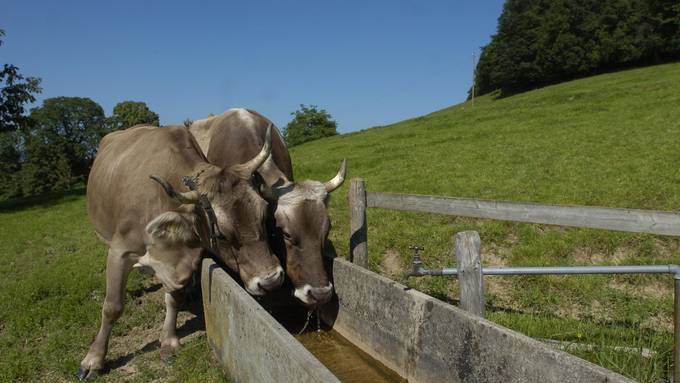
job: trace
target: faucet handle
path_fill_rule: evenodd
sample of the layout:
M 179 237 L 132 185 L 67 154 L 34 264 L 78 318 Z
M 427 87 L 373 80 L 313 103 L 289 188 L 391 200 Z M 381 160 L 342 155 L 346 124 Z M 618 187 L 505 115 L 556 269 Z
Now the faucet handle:
M 411 245 L 410 244 L 409 249 L 413 250 L 414 254 L 414 258 L 415 257 L 419 258 L 420 254 L 420 252 L 424 250 L 424 247 L 419 245 Z

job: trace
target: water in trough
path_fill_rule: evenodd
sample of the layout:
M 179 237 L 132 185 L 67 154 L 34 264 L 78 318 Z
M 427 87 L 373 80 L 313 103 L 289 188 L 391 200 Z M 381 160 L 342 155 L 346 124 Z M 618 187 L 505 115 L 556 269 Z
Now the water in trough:
M 322 323 L 317 321 L 316 315 L 309 318 L 305 309 L 298 306 L 268 308 L 269 312 L 290 332 L 323 364 L 343 383 L 356 383 L 363 382 L 380 383 L 384 382 L 395 383 L 407 382 L 408 381 L 354 345 L 338 333 Z

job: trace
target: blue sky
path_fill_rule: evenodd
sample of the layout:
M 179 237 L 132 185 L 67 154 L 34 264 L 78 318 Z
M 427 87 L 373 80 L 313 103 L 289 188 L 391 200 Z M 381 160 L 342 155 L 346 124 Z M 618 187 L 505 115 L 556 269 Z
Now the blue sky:
M 0 1 L 0 27 L 7 32 L 0 53 L 0 63 L 17 64 L 23 74 L 41 77 L 44 91 L 38 99 L 60 96 L 90 97 L 101 105 L 109 115 L 115 103 L 125 100 L 145 101 L 159 115 L 163 124 L 180 123 L 187 118 L 196 119 L 234 107 L 248 107 L 257 110 L 283 127 L 299 104 L 314 104 L 328 110 L 338 122 L 341 133 L 382 125 L 431 112 L 463 101 L 471 84 L 472 53 L 487 43 L 494 32 L 503 1 L 246 1 L 237 2 L 111 1 Z

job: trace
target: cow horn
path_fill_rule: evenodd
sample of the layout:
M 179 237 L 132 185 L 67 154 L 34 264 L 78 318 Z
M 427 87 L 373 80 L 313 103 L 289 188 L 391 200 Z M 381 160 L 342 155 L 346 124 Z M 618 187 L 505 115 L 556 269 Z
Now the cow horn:
M 168 195 L 173 198 L 177 199 L 181 203 L 194 204 L 198 202 L 199 196 L 198 191 L 192 191 L 180 193 L 176 192 L 172 186 L 169 183 L 159 176 L 155 175 L 150 175 L 149 177 L 160 184 Z
M 334 178 L 329 181 L 325 183 L 325 188 L 328 193 L 332 192 L 340 186 L 341 186 L 344 180 L 346 173 L 346 161 L 344 158 L 337 174 Z
M 232 166 L 231 170 L 244 179 L 250 179 L 252 175 L 265 161 L 269 156 L 271 152 L 271 136 L 272 124 L 270 123 L 267 128 L 264 143 L 260 152 L 252 159 L 245 163 Z

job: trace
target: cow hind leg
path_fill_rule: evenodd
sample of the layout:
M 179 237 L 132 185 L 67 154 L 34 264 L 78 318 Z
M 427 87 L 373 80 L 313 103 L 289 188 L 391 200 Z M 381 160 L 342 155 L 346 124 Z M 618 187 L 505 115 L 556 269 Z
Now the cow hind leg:
M 129 273 L 134 263 L 126 252 L 118 252 L 110 248 L 107 256 L 106 279 L 106 295 L 102 310 L 102 317 L 101 326 L 87 354 L 81 362 L 80 367 L 76 373 L 76 376 L 79 380 L 95 378 L 103 367 L 108 347 L 108 342 L 113 325 L 123 312 L 125 295 L 125 289 Z
M 175 356 L 180 343 L 176 333 L 176 326 L 178 310 L 184 299 L 184 292 L 180 290 L 167 293 L 165 293 L 166 314 L 160 340 L 161 344 L 160 354 L 161 360 L 167 363 L 171 363 Z

